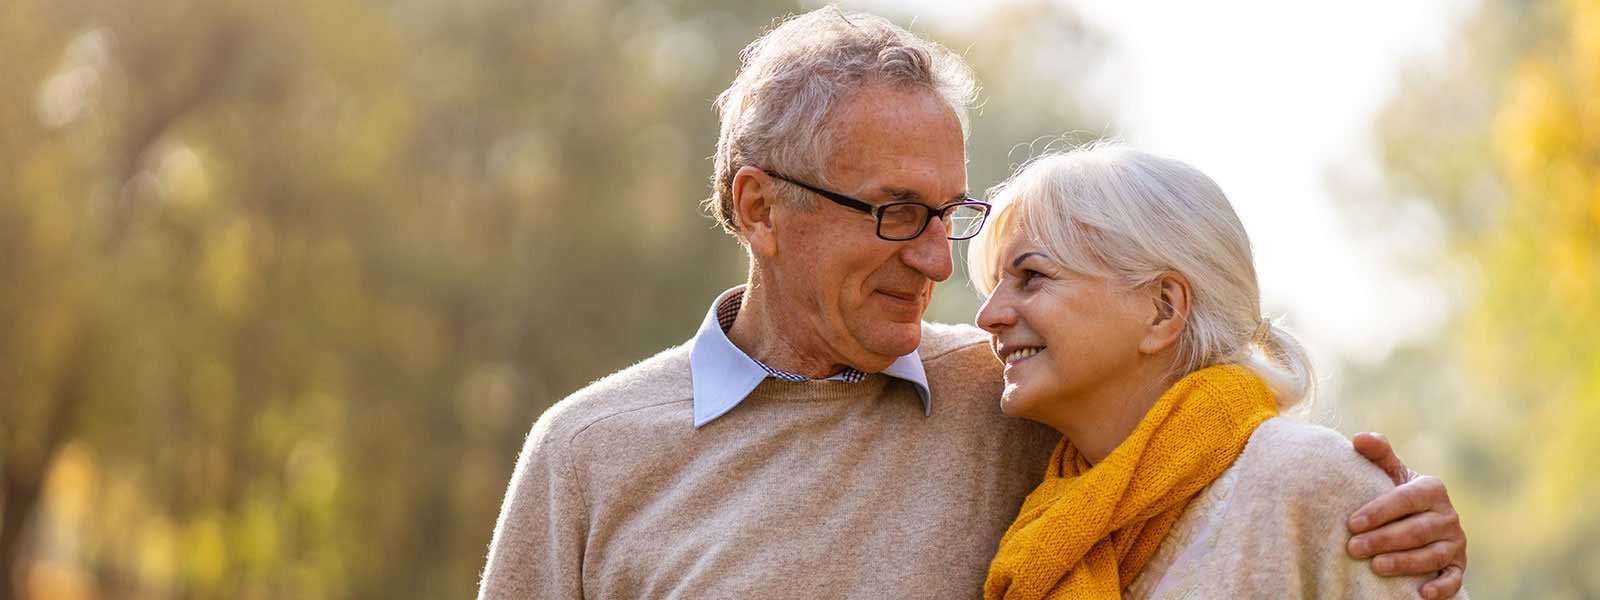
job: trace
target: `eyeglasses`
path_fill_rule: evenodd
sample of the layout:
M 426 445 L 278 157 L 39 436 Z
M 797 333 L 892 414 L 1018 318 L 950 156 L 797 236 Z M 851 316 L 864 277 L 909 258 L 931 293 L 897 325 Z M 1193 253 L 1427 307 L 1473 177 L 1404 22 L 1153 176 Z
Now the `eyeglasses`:
M 888 241 L 904 241 L 918 238 L 936 216 L 946 224 L 949 240 L 964 240 L 976 236 L 985 221 L 991 207 L 988 203 L 968 198 L 935 208 L 916 201 L 899 201 L 875 205 L 844 195 L 801 182 L 770 170 L 763 170 L 771 177 L 797 186 L 819 195 L 839 205 L 866 213 L 874 217 L 877 222 L 876 236 Z

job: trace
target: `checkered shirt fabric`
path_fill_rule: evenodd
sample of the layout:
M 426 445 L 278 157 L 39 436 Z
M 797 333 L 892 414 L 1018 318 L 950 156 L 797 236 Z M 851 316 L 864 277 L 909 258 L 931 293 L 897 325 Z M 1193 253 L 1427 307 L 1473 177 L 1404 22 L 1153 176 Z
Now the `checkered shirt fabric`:
M 725 334 L 731 328 L 742 305 L 743 291 L 739 293 L 731 294 L 717 307 L 717 317 L 718 323 Z M 755 362 L 771 376 L 785 381 L 800 382 L 814 380 L 807 376 L 773 368 L 752 357 Z M 865 379 L 866 373 L 853 368 L 847 367 L 842 371 L 827 380 L 835 378 L 848 383 L 857 383 Z

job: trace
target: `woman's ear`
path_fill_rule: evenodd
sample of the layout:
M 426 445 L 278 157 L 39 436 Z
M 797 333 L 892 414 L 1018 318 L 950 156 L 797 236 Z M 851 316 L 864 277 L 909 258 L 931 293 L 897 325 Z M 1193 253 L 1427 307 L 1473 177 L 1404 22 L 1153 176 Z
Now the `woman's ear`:
M 746 165 L 736 172 L 731 186 L 734 222 L 739 235 L 746 243 L 752 253 L 764 256 L 776 255 L 778 249 L 773 226 L 773 208 L 777 203 L 773 181 L 763 170 Z
M 1145 299 L 1153 304 L 1153 317 L 1147 328 L 1145 336 L 1140 342 L 1139 351 L 1145 354 L 1157 354 L 1171 347 L 1178 342 L 1187 326 L 1192 308 L 1192 296 L 1189 282 L 1180 272 L 1167 271 L 1145 286 Z

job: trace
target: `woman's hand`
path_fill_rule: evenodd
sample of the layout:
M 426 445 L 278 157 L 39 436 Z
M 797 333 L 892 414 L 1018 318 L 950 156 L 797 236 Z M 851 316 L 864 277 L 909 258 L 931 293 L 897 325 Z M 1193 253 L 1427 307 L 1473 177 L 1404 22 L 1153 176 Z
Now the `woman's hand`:
M 1440 599 L 1455 595 L 1462 587 L 1466 562 L 1466 536 L 1443 483 L 1437 478 L 1416 473 L 1401 463 L 1388 442 L 1380 433 L 1361 433 L 1352 438 L 1356 450 L 1385 471 L 1397 487 L 1361 507 L 1348 519 L 1347 526 L 1353 536 L 1347 544 L 1348 554 L 1359 559 L 1373 557 L 1371 567 L 1378 575 L 1435 575 L 1420 591 L 1423 598 Z

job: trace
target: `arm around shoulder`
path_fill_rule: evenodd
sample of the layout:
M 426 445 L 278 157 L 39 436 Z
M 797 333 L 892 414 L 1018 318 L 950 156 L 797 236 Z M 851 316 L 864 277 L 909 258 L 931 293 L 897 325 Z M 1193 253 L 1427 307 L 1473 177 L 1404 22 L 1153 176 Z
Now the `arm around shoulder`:
M 1262 424 L 1241 458 L 1241 490 L 1249 508 L 1246 563 L 1263 562 L 1251 577 L 1254 589 L 1281 589 L 1287 594 L 1307 598 L 1417 598 L 1425 577 L 1381 577 L 1372 571 L 1369 561 L 1351 558 L 1344 550 L 1349 534 L 1344 524 L 1350 513 L 1394 486 L 1382 471 L 1358 455 L 1343 436 L 1332 430 L 1281 417 Z
M 480 584 L 478 599 L 525 598 L 575 599 L 583 597 L 581 571 L 586 532 L 584 501 L 568 453 L 570 441 L 556 427 L 561 412 L 559 404 L 539 419 L 526 439 L 503 501 Z

